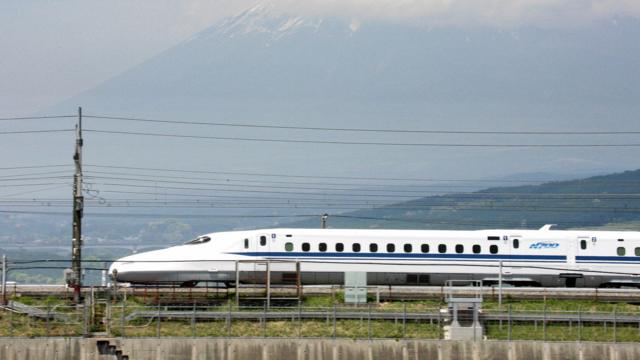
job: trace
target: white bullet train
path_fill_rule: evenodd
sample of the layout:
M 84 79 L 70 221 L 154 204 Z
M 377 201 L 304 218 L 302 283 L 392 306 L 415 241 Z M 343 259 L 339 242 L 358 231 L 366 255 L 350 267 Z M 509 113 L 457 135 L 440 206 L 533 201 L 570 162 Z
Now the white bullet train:
M 625 286 L 640 287 L 640 232 L 579 230 L 575 231 L 554 230 L 550 224 L 536 230 L 519 230 L 515 229 L 460 231 L 424 230 L 314 229 L 269 229 L 212 233 L 201 236 L 183 245 L 136 254 L 119 259 L 112 264 L 109 271 L 115 281 L 136 284 L 179 284 L 183 286 L 193 286 L 199 282 L 220 282 L 228 284 L 235 282 L 237 272 L 241 283 L 262 283 L 266 281 L 266 268 L 269 267 L 271 283 L 294 283 L 298 282 L 296 267 L 300 269 L 301 284 L 343 284 L 345 272 L 366 272 L 368 285 L 442 285 L 448 279 L 484 280 L 485 284 L 497 283 L 500 270 L 504 282 L 515 286 L 618 287 Z

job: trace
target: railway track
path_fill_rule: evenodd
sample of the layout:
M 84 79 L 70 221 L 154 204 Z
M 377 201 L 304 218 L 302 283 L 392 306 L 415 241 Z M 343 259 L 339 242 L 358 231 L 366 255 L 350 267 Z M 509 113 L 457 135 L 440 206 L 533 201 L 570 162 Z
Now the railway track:
M 633 288 L 612 289 L 608 288 L 552 288 L 530 287 L 502 287 L 502 296 L 520 300 L 551 299 L 609 301 L 640 302 L 640 290 Z M 393 300 L 443 299 L 447 292 L 462 296 L 477 294 L 478 288 L 463 287 L 449 288 L 442 286 L 369 286 L 367 294 L 382 301 Z M 118 287 L 117 291 L 119 295 L 150 297 L 174 297 L 178 302 L 181 298 L 194 299 L 205 297 L 226 297 L 230 293 L 236 292 L 234 288 L 223 288 L 201 287 L 188 288 L 166 287 Z M 64 285 L 29 285 L 13 284 L 7 287 L 8 295 L 41 296 L 72 296 L 72 291 Z M 334 295 L 343 290 L 341 286 L 302 286 L 301 293 L 307 296 Z M 295 286 L 272 286 L 270 290 L 272 298 L 284 297 L 291 298 L 296 296 L 297 290 Z M 242 285 L 239 290 L 241 297 L 264 297 L 266 287 L 260 286 L 248 286 Z M 480 291 L 484 299 L 497 299 L 500 292 L 499 288 L 494 286 L 485 286 Z M 82 292 L 87 293 L 93 291 L 99 293 L 107 293 L 113 289 L 105 287 L 85 287 Z

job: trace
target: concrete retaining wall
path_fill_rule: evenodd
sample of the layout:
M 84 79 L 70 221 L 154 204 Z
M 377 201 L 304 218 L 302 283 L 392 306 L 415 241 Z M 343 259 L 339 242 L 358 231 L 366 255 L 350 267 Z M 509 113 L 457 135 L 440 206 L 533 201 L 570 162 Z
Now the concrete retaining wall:
M 223 360 L 357 360 L 363 359 L 408 360 L 487 360 L 498 359 L 521 360 L 629 360 L 640 359 L 640 344 L 630 343 L 570 343 L 558 342 L 548 343 L 528 341 L 524 342 L 509 342 L 495 341 L 471 342 L 416 340 L 399 341 L 391 340 L 358 340 L 294 339 L 265 339 L 153 338 L 141 338 L 139 339 L 107 339 L 132 360 L 159 360 L 163 359 L 182 360 L 218 359 Z M 0 338 L 0 360 L 115 360 L 116 356 L 99 354 L 97 346 L 98 339 L 84 339 L 80 338 L 22 339 Z

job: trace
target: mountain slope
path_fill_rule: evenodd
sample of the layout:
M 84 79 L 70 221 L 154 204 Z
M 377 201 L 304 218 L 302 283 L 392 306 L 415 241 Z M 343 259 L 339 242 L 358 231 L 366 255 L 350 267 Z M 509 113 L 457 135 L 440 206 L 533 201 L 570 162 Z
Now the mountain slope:
M 553 182 L 537 185 L 492 188 L 476 192 L 428 197 L 371 210 L 363 210 L 331 217 L 329 223 L 331 227 L 344 228 L 354 227 L 381 228 L 469 229 L 494 228 L 537 228 L 545 224 L 557 224 L 559 228 L 596 227 L 614 223 L 632 222 L 640 220 L 640 169 L 616 174 L 597 176 L 579 180 Z M 293 224 L 300 227 L 316 227 L 317 223 L 309 221 Z M 638 230 L 638 222 L 631 227 Z M 608 228 L 616 228 L 615 223 Z

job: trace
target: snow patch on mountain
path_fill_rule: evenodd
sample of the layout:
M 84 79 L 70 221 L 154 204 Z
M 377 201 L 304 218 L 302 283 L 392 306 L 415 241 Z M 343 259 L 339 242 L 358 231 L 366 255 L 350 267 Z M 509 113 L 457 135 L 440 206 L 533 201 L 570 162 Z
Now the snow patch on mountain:
M 312 18 L 298 15 L 293 16 L 277 11 L 273 5 L 268 3 L 260 3 L 244 11 L 235 16 L 230 17 L 224 20 L 219 24 L 211 27 L 194 36 L 190 41 L 197 40 L 203 40 L 211 38 L 224 38 L 231 39 L 246 36 L 260 35 L 265 36 L 267 43 L 273 42 L 293 34 L 302 29 L 310 29 L 317 32 L 325 21 L 320 18 Z

